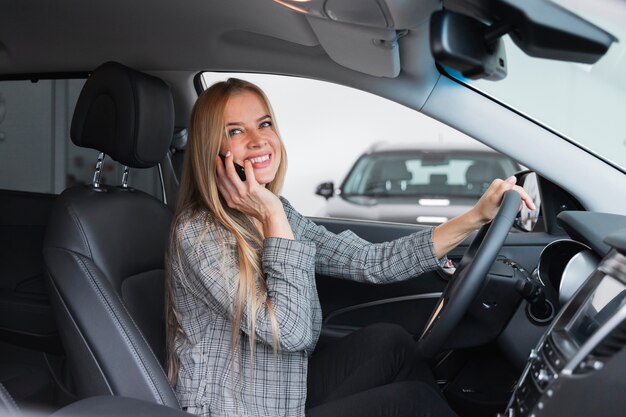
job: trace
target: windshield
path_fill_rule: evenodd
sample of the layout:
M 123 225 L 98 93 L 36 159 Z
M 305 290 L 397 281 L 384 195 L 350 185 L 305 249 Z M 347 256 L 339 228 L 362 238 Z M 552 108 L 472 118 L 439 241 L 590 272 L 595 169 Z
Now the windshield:
M 594 64 L 589 65 L 535 58 L 525 55 L 506 35 L 505 39 L 508 73 L 505 79 L 500 81 L 474 80 L 461 80 L 536 121 L 626 172 L 626 57 L 626 2 L 622 0 L 599 0 L 591 1 L 569 0 L 553 1 L 607 31 L 618 39 L 610 48 L 607 54 Z
M 469 197 L 478 198 L 488 186 L 494 178 L 505 178 L 516 172 L 519 168 L 515 162 L 498 154 L 493 153 L 409 153 L 403 152 L 398 154 L 391 153 L 371 154 L 361 157 L 348 176 L 342 188 L 342 195 L 347 196 L 361 195 L 370 196 L 421 196 L 444 197 Z

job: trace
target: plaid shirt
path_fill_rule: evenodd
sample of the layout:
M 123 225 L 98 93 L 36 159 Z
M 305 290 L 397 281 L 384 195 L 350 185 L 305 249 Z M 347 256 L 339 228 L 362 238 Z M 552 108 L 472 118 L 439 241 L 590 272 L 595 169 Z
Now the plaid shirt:
M 175 304 L 186 336 L 177 338 L 176 349 L 181 362 L 176 392 L 182 407 L 193 413 L 208 416 L 304 416 L 306 394 L 308 357 L 315 347 L 322 326 L 322 314 L 315 284 L 315 273 L 364 282 L 384 283 L 408 279 L 439 266 L 432 244 L 432 229 L 427 229 L 387 243 L 371 244 L 350 231 L 334 234 L 300 215 L 286 200 L 282 199 L 283 205 L 296 240 L 271 237 L 264 240 L 261 256 L 268 291 L 280 329 L 280 349 L 276 355 L 272 350 L 272 330 L 266 308 L 262 307 L 256 316 L 256 340 L 253 359 L 249 348 L 249 312 L 244 308 L 238 359 L 231 363 L 231 313 L 239 271 L 235 238 L 227 233 L 218 233 L 218 225 L 212 223 L 205 235 L 201 233 L 207 217 L 201 215 L 181 221 L 177 226 L 181 255 L 171 263 Z M 187 277 L 188 285 L 182 285 L 181 276 Z

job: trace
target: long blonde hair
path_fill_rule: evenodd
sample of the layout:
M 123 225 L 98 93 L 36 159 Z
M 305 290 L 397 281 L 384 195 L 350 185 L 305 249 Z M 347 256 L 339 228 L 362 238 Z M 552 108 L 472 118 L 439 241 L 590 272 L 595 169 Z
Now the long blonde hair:
M 248 302 L 250 321 L 249 343 L 252 355 L 254 354 L 256 312 L 266 306 L 273 330 L 273 347 L 276 352 L 279 344 L 279 329 L 270 299 L 266 297 L 267 289 L 261 265 L 259 249 L 263 243 L 263 237 L 248 216 L 227 206 L 217 188 L 216 159 L 224 141 L 228 140 L 225 127 L 224 113 L 228 99 L 237 94 L 248 91 L 257 94 L 265 104 L 273 122 L 273 128 L 279 138 L 281 150 L 281 160 L 274 180 L 265 186 L 277 196 L 282 187 L 286 170 L 286 152 L 278 131 L 274 114 L 268 99 L 259 87 L 249 82 L 233 78 L 214 84 L 199 96 L 193 108 L 189 128 L 189 138 L 185 152 L 184 170 L 182 175 L 176 212 L 174 217 L 167 263 L 178 257 L 172 255 L 178 251 L 179 239 L 176 232 L 177 227 L 184 217 L 192 218 L 208 211 L 207 221 L 204 227 L 208 228 L 211 222 L 216 222 L 225 228 L 236 239 L 239 262 L 239 280 L 232 311 L 232 331 L 231 340 L 233 361 L 240 342 L 240 330 L 244 307 Z M 174 386 L 177 382 L 179 367 L 179 360 L 175 350 L 176 335 L 185 337 L 175 306 L 172 291 L 171 267 L 166 273 L 167 368 L 170 381 Z

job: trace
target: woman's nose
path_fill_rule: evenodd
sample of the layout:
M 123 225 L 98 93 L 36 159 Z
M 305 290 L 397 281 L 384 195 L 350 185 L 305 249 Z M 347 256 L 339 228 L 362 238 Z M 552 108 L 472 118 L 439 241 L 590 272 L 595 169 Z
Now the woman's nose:
M 267 142 L 266 138 L 265 138 L 261 132 L 257 131 L 253 131 L 251 135 L 250 134 L 250 139 L 248 143 L 250 147 L 259 147 L 265 145 Z

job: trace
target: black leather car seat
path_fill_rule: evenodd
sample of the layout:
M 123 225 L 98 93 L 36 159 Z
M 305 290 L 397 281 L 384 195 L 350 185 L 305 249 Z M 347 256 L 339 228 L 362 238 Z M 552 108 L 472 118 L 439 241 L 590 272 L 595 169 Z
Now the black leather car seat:
M 60 195 L 52 212 L 44 243 L 44 257 L 49 279 L 50 295 L 67 358 L 70 377 L 70 387 L 79 398 L 100 395 L 117 395 L 145 400 L 178 408 L 177 400 L 163 370 L 165 357 L 164 284 L 164 256 L 169 234 L 171 211 L 159 200 L 143 192 L 122 186 L 107 186 L 94 181 L 93 185 L 82 185 L 67 189 Z M 71 138 L 76 145 L 94 149 L 131 168 L 150 168 L 163 159 L 172 138 L 174 123 L 173 103 L 170 90 L 162 80 L 115 63 L 106 63 L 95 70 L 85 84 L 77 103 L 71 127 Z

